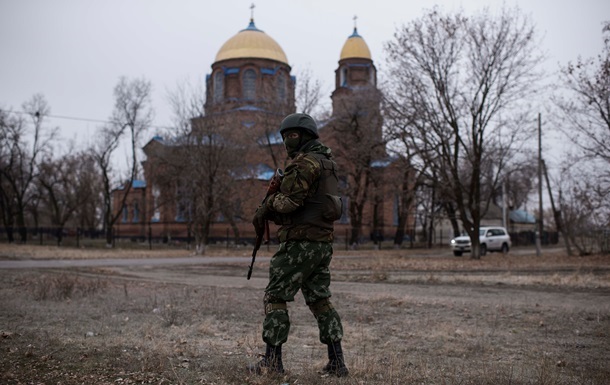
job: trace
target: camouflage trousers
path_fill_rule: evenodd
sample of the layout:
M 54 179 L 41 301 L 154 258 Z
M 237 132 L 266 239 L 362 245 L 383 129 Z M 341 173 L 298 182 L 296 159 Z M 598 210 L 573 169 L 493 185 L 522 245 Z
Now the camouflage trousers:
M 343 330 L 340 317 L 329 301 L 331 294 L 329 287 L 331 279 L 329 266 L 332 258 L 332 244 L 327 242 L 297 241 L 288 241 L 280 244 L 279 250 L 273 256 L 270 263 L 269 282 L 265 290 L 265 319 L 263 323 L 263 341 L 276 347 L 286 342 L 289 334 L 290 322 L 287 308 L 285 303 L 293 301 L 297 291 L 301 291 L 317 322 L 319 330 L 319 339 L 324 344 L 341 341 L 343 334 Z

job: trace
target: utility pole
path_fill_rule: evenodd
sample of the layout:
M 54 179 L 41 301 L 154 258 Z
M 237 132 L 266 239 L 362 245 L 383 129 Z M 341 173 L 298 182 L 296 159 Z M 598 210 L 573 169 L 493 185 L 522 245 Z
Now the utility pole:
M 539 206 L 538 225 L 536 239 L 536 255 L 540 257 L 542 255 L 541 250 L 541 240 L 543 229 L 543 219 L 542 182 L 542 158 L 541 123 L 541 112 L 538 115 L 538 180 Z

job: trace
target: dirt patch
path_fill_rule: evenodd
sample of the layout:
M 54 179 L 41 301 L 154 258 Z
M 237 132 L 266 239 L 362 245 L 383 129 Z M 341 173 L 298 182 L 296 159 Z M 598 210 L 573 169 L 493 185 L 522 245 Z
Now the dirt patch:
M 135 266 L 25 270 L 0 270 L 0 383 L 7 384 L 371 384 L 610 384 L 610 368 L 606 360 L 610 355 L 610 260 L 608 256 L 568 257 L 560 253 L 536 259 L 531 255 L 491 255 L 477 261 L 430 252 L 382 251 L 337 252 L 333 264 L 333 300 L 345 324 L 344 348 L 351 375 L 345 379 L 323 378 L 315 371 L 325 364 L 326 347 L 319 343 L 314 319 L 300 296 L 289 308 L 292 323 L 289 341 L 284 348 L 284 363 L 289 373 L 282 377 L 248 375 L 244 365 L 257 360 L 264 347 L 261 341 L 262 299 L 268 265 L 263 259 L 255 265 L 254 278 L 246 281 L 247 264 Z M 55 257 L 38 250 L 26 252 L 42 259 Z M 121 258 L 132 258 L 138 253 L 120 251 Z M 101 258 L 80 250 L 80 258 Z M 12 258 L 29 258 L 13 250 Z M 142 251 L 142 259 L 151 254 Z M 163 257 L 175 255 L 166 251 Z

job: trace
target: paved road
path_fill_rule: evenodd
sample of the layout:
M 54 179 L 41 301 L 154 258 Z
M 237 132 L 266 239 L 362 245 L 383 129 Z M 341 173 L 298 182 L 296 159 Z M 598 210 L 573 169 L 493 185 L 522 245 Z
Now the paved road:
M 56 268 L 84 267 L 123 266 L 150 266 L 173 265 L 196 265 L 200 264 L 204 265 L 234 263 L 249 263 L 252 257 L 205 256 L 207 257 L 152 258 L 133 258 L 79 259 L 64 259 L 50 260 L 34 259 L 30 260 L 26 259 L 22 260 L 0 260 L 0 269 Z M 405 253 L 410 257 L 423 258 L 452 257 L 450 249 L 442 250 L 437 250 L 433 253 L 427 250 L 421 252 L 405 249 Z M 535 249 L 527 248 L 512 249 L 509 255 L 522 255 L 535 253 Z M 367 258 L 368 256 L 363 254 L 355 255 L 342 255 L 340 251 L 332 257 L 341 259 L 346 258 Z M 256 260 L 260 262 L 268 262 L 271 257 L 265 257 L 259 256 Z M 562 250 L 559 248 L 545 249 L 542 252 L 552 252 Z
M 607 290 L 591 289 L 571 290 L 533 286 L 520 286 L 474 283 L 439 282 L 430 284 L 411 281 L 391 283 L 389 277 L 387 282 L 358 282 L 337 280 L 333 282 L 333 292 L 365 297 L 376 296 L 383 298 L 390 296 L 399 298 L 461 305 L 474 304 L 496 306 L 501 302 L 511 306 L 522 305 L 535 307 L 542 304 L 550 308 L 567 308 L 583 311 L 601 311 L 607 314 L 610 310 L 610 294 Z M 106 267 L 110 269 L 102 274 L 106 277 L 111 276 L 118 279 L 174 284 L 221 287 L 228 288 L 246 288 L 263 290 L 267 282 L 266 269 L 257 264 L 254 275 L 251 280 L 246 280 L 245 276 L 252 257 L 215 257 L 209 257 L 106 259 L 41 260 L 0 260 L 0 269 L 7 273 L 12 269 L 54 269 L 88 267 Z M 352 256 L 338 254 L 334 258 L 366 258 L 366 255 Z M 270 256 L 259 256 L 256 262 L 268 263 Z M 97 272 L 82 271 L 78 274 L 97 276 Z M 447 256 L 443 252 L 425 257 Z M 466 274 L 463 272 L 449 272 L 449 274 Z M 486 274 L 497 274 L 491 271 Z

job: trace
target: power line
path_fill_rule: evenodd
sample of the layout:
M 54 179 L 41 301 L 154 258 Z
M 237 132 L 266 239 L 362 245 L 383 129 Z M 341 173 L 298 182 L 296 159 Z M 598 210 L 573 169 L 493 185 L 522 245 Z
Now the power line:
M 69 116 L 61 115 L 50 115 L 44 115 L 50 118 L 70 120 L 77 121 L 89 122 L 98 123 L 111 124 L 115 122 L 105 120 L 90 118 L 86 118 Z M 21 115 L 31 115 L 24 111 L 4 110 L 0 109 L 0 111 Z M 167 126 L 162 126 L 150 125 L 150 128 L 163 129 L 172 128 Z

